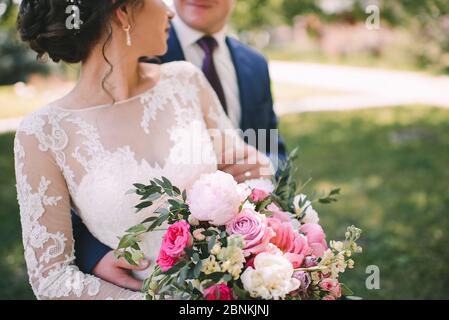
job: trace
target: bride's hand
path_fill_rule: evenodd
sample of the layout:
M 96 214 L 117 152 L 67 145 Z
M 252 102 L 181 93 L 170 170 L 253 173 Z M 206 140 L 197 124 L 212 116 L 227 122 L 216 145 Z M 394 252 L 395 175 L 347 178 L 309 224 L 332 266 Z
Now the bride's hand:
M 134 266 L 128 263 L 124 258 L 116 259 L 113 251 L 111 251 L 103 257 L 92 270 L 92 274 L 104 280 L 123 288 L 129 289 L 135 291 L 141 291 L 142 285 L 142 281 L 135 279 L 131 274 L 131 270 L 145 270 L 150 264 L 148 260 L 142 260 L 140 266 Z
M 272 165 L 269 158 L 259 152 L 253 147 L 246 145 L 244 151 L 239 153 L 234 150 L 223 153 L 221 162 L 218 166 L 218 169 L 227 173 L 231 174 L 238 183 L 241 183 L 247 180 L 263 178 L 271 179 L 274 173 Z

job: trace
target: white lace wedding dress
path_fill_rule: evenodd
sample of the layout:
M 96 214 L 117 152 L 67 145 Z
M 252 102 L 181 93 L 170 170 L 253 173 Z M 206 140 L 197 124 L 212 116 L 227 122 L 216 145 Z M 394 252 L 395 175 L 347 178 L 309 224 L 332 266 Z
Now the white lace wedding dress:
M 159 80 L 154 87 L 139 95 L 112 105 L 97 106 L 85 109 L 64 109 L 50 105 L 26 118 L 18 129 L 15 142 L 16 175 L 26 261 L 31 285 L 38 299 L 142 299 L 142 294 L 129 291 L 79 271 L 74 263 L 75 255 L 70 209 L 74 208 L 90 231 L 99 240 L 112 248 L 117 247 L 119 237 L 129 228 L 152 214 L 154 206 L 136 215 L 133 207 L 139 202 L 137 196 L 126 194 L 133 187 L 133 183 L 148 183 L 150 178 L 166 177 L 181 188 L 186 188 L 203 173 L 214 172 L 217 168 L 217 158 L 222 156 L 222 147 L 210 133 L 209 129 L 217 129 L 222 133 L 229 133 L 232 124 L 223 111 L 218 99 L 202 73 L 191 64 L 184 62 L 173 62 L 161 66 Z M 142 249 L 154 265 L 162 236 L 161 231 L 151 233 L 142 240 Z M 243 148 L 243 141 L 233 138 L 235 148 Z

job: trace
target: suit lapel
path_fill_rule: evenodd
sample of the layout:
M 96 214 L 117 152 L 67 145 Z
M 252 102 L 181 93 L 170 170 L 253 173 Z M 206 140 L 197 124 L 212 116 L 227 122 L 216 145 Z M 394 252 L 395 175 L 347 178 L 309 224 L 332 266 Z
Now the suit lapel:
M 234 66 L 236 71 L 237 77 L 240 96 L 241 112 L 241 121 L 240 126 L 244 131 L 247 127 L 247 122 L 248 124 L 250 101 L 249 102 L 250 95 L 250 89 L 249 85 L 251 80 L 250 74 L 251 76 L 250 63 L 247 59 L 246 55 L 242 54 L 244 50 L 238 50 L 238 42 L 231 38 L 227 36 L 226 42 L 230 51 Z

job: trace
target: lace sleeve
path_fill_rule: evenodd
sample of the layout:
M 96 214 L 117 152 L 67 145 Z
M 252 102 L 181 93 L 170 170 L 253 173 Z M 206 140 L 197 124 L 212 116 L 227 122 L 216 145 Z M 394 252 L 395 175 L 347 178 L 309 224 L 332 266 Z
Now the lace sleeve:
M 260 174 L 263 176 L 271 176 L 275 173 L 270 160 L 266 155 L 260 152 L 252 145 L 251 140 L 255 144 L 257 132 L 248 131 L 244 132 L 234 127 L 231 121 L 226 114 L 215 92 L 201 71 L 197 70 L 195 74 L 199 88 L 199 98 L 207 127 L 213 142 L 216 155 L 220 165 L 224 165 L 235 164 L 239 165 L 244 164 L 260 164 Z M 249 140 L 250 144 L 245 143 L 243 137 Z M 242 162 L 238 159 L 245 159 L 245 162 Z
M 126 290 L 87 274 L 83 274 L 74 263 L 74 243 L 70 212 L 70 197 L 67 185 L 63 175 L 50 151 L 51 147 L 43 141 L 39 141 L 32 133 L 19 130 L 16 135 L 14 148 L 17 188 L 22 227 L 22 235 L 26 261 L 30 283 L 37 298 L 42 299 L 142 299 L 142 294 Z

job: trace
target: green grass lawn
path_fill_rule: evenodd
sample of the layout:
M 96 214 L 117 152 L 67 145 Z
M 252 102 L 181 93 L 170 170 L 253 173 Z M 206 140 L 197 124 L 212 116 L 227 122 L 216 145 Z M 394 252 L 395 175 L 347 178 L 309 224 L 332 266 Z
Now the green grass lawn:
M 365 251 L 356 262 L 358 268 L 345 274 L 344 278 L 357 295 L 367 298 L 425 298 L 430 299 L 449 298 L 449 245 L 449 110 L 415 107 L 388 108 L 336 113 L 335 112 L 309 113 L 284 117 L 281 123 L 281 128 L 289 146 L 299 145 L 301 152 L 299 161 L 302 180 L 312 177 L 314 181 L 305 188 L 310 193 L 312 189 L 329 191 L 332 186 L 342 187 L 342 196 L 337 204 L 317 206 L 322 222 L 329 239 L 341 238 L 347 225 L 355 224 L 363 229 L 362 245 Z M 366 290 L 365 285 L 365 270 L 368 265 L 378 265 L 381 273 L 380 290 Z
M 347 225 L 355 224 L 364 230 L 360 243 L 364 248 L 364 253 L 356 259 L 356 268 L 343 275 L 344 281 L 354 290 L 356 295 L 366 298 L 395 299 L 402 298 L 449 298 L 449 249 L 449 218 L 449 110 L 420 107 L 399 107 L 395 108 L 342 112 L 308 113 L 284 116 L 281 120 L 281 129 L 290 147 L 297 145 L 301 148 L 299 161 L 300 175 L 303 180 L 313 177 L 312 182 L 306 187 L 306 191 L 319 190 L 328 191 L 335 186 L 342 187 L 342 194 L 336 204 L 316 206 L 329 239 L 341 239 Z M 32 298 L 23 260 L 19 218 L 14 185 L 13 158 L 13 134 L 0 136 L 0 205 L 0 253 L 2 257 L 0 261 L 0 298 Z M 369 265 L 377 265 L 380 269 L 380 290 L 366 290 L 365 285 L 365 268 Z
M 13 134 L 0 135 L 0 222 L 0 257 L 0 275 L 0 299 L 26 299 L 35 298 L 28 283 L 28 279 L 23 256 L 23 249 L 21 237 L 21 231 L 20 220 L 16 198 L 13 150 Z

